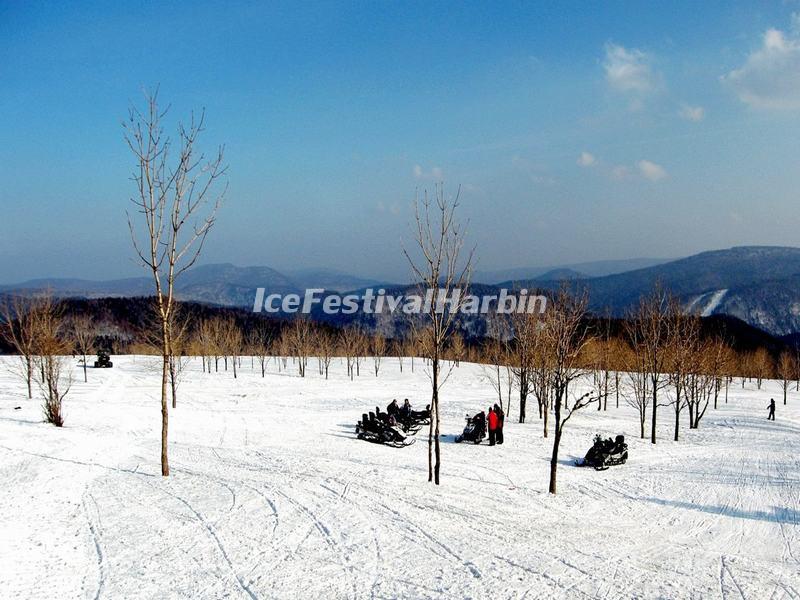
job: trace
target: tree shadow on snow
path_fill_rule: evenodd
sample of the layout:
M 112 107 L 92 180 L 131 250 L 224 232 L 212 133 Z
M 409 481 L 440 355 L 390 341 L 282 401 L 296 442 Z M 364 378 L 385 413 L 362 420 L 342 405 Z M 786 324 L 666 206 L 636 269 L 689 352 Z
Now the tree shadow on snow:
M 0 417 L 0 421 L 5 421 L 12 422 L 25 425 L 40 425 L 46 422 L 42 419 L 36 420 L 23 418 L 5 417 Z
M 701 505 L 682 501 L 677 501 L 648 497 L 643 498 L 643 500 L 664 506 L 691 510 L 724 516 L 779 523 L 779 522 L 796 524 L 800 524 L 800 513 L 797 509 L 777 506 L 772 506 L 770 511 L 750 510 L 745 510 L 722 506 Z

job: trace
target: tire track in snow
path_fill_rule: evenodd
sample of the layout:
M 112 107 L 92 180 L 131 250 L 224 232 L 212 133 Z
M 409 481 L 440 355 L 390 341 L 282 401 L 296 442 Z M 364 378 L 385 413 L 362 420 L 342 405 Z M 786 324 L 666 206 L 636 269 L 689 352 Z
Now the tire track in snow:
M 273 491 L 285 499 L 300 512 L 305 515 L 312 522 L 312 530 L 315 529 L 320 533 L 323 540 L 334 553 L 342 558 L 345 562 L 338 564 L 346 574 L 350 581 L 353 590 L 354 598 L 358 596 L 358 588 L 353 575 L 354 567 L 350 564 L 350 560 L 346 553 L 340 549 L 338 544 L 333 538 L 329 529 L 313 511 L 304 504 L 296 500 L 281 490 L 273 487 Z M 300 543 L 302 546 L 307 536 Z
M 746 597 L 740 585 L 736 579 L 729 565 L 727 564 L 725 555 L 720 556 L 720 586 L 724 600 L 727 596 L 724 583 L 725 578 L 724 576 L 726 572 L 733 583 L 738 593 L 742 600 L 746 600 Z
M 218 536 L 213 526 L 203 517 L 201 513 L 194 508 L 191 503 L 180 496 L 162 487 L 150 484 L 153 487 L 163 492 L 182 503 L 195 516 L 197 520 L 203 527 L 208 535 L 218 548 L 220 554 L 242 591 L 246 593 L 252 600 L 258 600 L 258 597 L 250 588 L 238 574 L 225 548 Z
M 98 600 L 106 583 L 107 574 L 106 571 L 105 557 L 100 542 L 99 510 L 96 501 L 89 491 L 87 484 L 82 500 L 82 504 L 86 518 L 90 534 L 97 557 L 98 581 L 94 599 Z M 87 497 L 91 500 L 96 516 L 93 520 L 87 502 Z

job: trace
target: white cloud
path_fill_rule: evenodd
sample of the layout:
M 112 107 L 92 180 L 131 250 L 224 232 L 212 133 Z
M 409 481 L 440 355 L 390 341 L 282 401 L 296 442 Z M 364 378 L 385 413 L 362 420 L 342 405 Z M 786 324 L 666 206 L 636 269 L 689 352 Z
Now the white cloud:
M 611 174 L 613 179 L 621 181 L 627 179 L 631 176 L 630 170 L 627 166 L 621 165 L 617 165 L 612 169 Z
M 681 108 L 679 111 L 679 115 L 683 118 L 690 121 L 697 122 L 701 121 L 705 115 L 705 110 L 702 106 L 698 106 L 694 107 L 687 104 L 682 104 Z
M 400 213 L 400 205 L 396 203 L 392 203 L 387 205 L 384 201 L 377 201 L 376 208 L 377 212 L 382 213 L 389 213 L 396 216 Z
M 637 164 L 637 168 L 642 176 L 652 181 L 658 181 L 665 178 L 667 174 L 666 170 L 661 166 L 648 160 L 640 160 Z
M 528 159 L 515 154 L 512 158 L 511 164 L 518 170 L 526 174 L 530 181 L 537 184 L 551 185 L 555 183 L 555 179 L 547 173 L 547 168 L 541 165 L 532 162 Z
M 443 170 L 437 166 L 432 167 L 428 172 L 422 166 L 417 164 L 413 168 L 413 175 L 415 179 L 422 180 L 430 180 L 441 181 L 443 178 Z
M 595 165 L 597 161 L 595 157 L 591 153 L 583 151 L 577 160 L 577 165 L 584 167 L 591 167 Z
M 794 31 L 788 34 L 776 29 L 769 29 L 763 36 L 761 46 L 749 54 L 741 68 L 734 70 L 722 77 L 723 82 L 728 83 L 737 94 L 741 101 L 755 108 L 792 110 L 800 108 L 800 34 L 797 29 L 798 18 L 794 14 L 792 18 Z
M 608 84 L 617 91 L 628 93 L 645 94 L 653 91 L 656 87 L 656 78 L 651 67 L 649 56 L 640 50 L 634 49 L 628 49 L 608 42 L 605 47 L 605 58 L 603 64 Z

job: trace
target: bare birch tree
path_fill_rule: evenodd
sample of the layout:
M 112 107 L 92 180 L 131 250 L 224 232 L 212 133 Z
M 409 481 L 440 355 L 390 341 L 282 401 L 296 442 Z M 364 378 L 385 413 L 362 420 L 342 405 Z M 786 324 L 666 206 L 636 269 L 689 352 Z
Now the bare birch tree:
M 225 174 L 222 146 L 208 161 L 198 148 L 198 140 L 204 129 L 204 112 L 197 119 L 193 113 L 188 125 L 178 125 L 178 141 L 174 146 L 169 137 L 165 136 L 162 121 L 167 111 L 159 106 L 157 92 L 147 95 L 145 109 L 131 108 L 128 120 L 123 123 L 126 141 L 137 162 L 131 179 L 135 182 L 136 193 L 131 199 L 135 214 L 128 213 L 128 224 L 134 249 L 141 263 L 152 275 L 160 329 L 160 349 L 162 361 L 161 396 L 161 476 L 169 476 L 168 447 L 168 389 L 170 361 L 173 352 L 171 327 L 176 280 L 198 260 L 207 236 L 215 221 L 216 213 L 224 195 L 225 187 L 218 191 L 218 184 Z
M 404 247 L 403 252 L 409 262 L 414 278 L 423 289 L 432 291 L 437 300 L 431 302 L 425 315 L 426 328 L 430 333 L 427 357 L 430 362 L 430 377 L 432 389 L 431 406 L 431 418 L 428 441 L 428 480 L 439 486 L 441 465 L 440 444 L 440 418 L 439 411 L 440 389 L 446 379 L 440 371 L 443 351 L 452 335 L 455 317 L 463 305 L 470 279 L 473 250 L 463 255 L 464 231 L 454 217 L 459 206 L 460 187 L 452 200 L 446 196 L 443 184 L 437 184 L 431 197 L 426 190 L 415 202 L 415 213 L 414 238 L 417 253 L 415 257 Z M 454 301 L 448 306 L 442 306 L 438 300 L 441 296 Z

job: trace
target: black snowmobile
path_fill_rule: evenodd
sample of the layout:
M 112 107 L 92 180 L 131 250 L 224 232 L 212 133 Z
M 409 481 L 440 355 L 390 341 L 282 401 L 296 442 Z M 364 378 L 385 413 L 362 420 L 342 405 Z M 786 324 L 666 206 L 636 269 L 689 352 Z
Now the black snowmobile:
M 370 412 L 369 415 L 363 413 L 361 421 L 357 423 L 355 431 L 358 438 L 374 443 L 378 443 L 394 447 L 404 447 L 413 444 L 415 440 L 409 438 L 407 434 L 396 424 L 392 424 L 389 416 L 384 413 L 380 416 L 385 416 L 385 419 L 376 417 L 376 413 Z
M 414 434 L 420 430 L 422 426 L 430 424 L 431 413 L 429 408 L 424 409 L 426 410 L 418 411 L 411 410 L 407 414 L 401 410 L 395 417 L 399 425 L 408 433 Z
M 427 405 L 425 409 L 417 411 L 411 409 L 410 416 L 411 420 L 420 425 L 426 425 L 430 424 L 431 416 L 431 412 L 430 405 Z
M 482 412 L 471 417 L 467 414 L 466 419 L 467 423 L 461 435 L 457 436 L 454 441 L 459 444 L 463 441 L 471 441 L 475 444 L 479 444 L 486 436 L 486 420 L 484 415 Z
M 113 363 L 110 359 L 110 353 L 105 350 L 99 350 L 97 354 L 97 359 L 94 363 L 94 368 L 113 368 Z
M 596 470 L 606 470 L 611 466 L 623 464 L 628 460 L 628 448 L 623 435 L 617 435 L 614 441 L 610 438 L 603 439 L 600 434 L 596 434 L 593 446 L 590 448 L 582 462 L 578 462 L 578 466 L 588 466 L 592 467 Z

